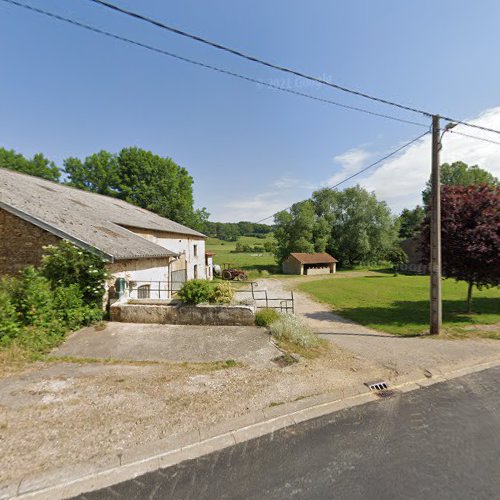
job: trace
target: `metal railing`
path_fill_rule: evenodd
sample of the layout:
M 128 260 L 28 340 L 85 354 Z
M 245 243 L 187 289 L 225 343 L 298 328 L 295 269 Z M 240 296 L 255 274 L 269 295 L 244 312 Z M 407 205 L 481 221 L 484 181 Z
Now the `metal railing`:
M 279 311 L 288 313 L 290 311 L 294 314 L 294 298 L 293 291 L 290 291 L 290 297 L 281 298 L 270 297 L 266 289 L 261 290 L 256 288 L 258 284 L 255 282 L 243 282 L 250 284 L 250 289 L 245 289 L 235 288 L 235 293 L 244 293 L 251 294 L 251 297 L 254 302 L 257 309 L 267 309 L 267 308 L 279 310 Z
M 143 300 L 165 300 L 172 299 L 186 281 L 176 281 L 172 280 L 166 281 L 141 281 L 135 280 L 127 283 L 128 296 L 130 299 Z M 235 294 L 245 294 L 253 300 L 257 309 L 275 309 L 287 313 L 289 312 L 294 313 L 294 296 L 292 290 L 289 297 L 273 297 L 268 295 L 267 289 L 257 289 L 257 283 L 252 281 L 238 283 L 250 284 L 250 288 L 239 288 L 233 287 Z
M 167 300 L 173 298 L 180 289 L 184 283 L 184 281 L 175 281 L 171 280 L 167 281 L 143 281 L 135 280 L 127 283 L 128 298 L 133 299 L 150 299 Z

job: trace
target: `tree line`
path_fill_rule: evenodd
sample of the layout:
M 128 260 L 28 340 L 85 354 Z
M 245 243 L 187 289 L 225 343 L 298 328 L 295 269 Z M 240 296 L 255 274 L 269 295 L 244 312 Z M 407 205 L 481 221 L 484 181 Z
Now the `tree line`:
M 240 236 L 250 236 L 265 239 L 269 234 L 273 232 L 273 227 L 270 225 L 255 223 L 247 221 L 242 221 L 235 223 L 227 223 L 206 221 L 204 225 L 204 233 L 208 236 L 214 237 L 226 241 L 237 241 Z
M 273 230 L 272 226 L 244 221 L 233 223 L 213 222 L 208 220 L 210 215 L 205 208 L 194 209 L 193 188 L 193 179 L 186 169 L 175 163 L 171 158 L 158 156 L 150 151 L 135 147 L 129 147 L 115 153 L 102 150 L 83 159 L 71 157 L 64 160 L 62 169 L 41 153 L 37 153 L 30 159 L 15 151 L 0 148 L 0 168 L 5 168 L 40 177 L 55 182 L 60 182 L 87 191 L 118 198 L 200 231 L 207 235 L 228 241 L 235 241 L 241 236 L 254 236 L 263 239 Z
M 87 191 L 118 198 L 185 225 L 202 231 L 209 215 L 205 208 L 194 210 L 193 187 L 193 179 L 185 168 L 178 165 L 173 160 L 136 147 L 129 147 L 115 153 L 102 150 L 83 159 L 69 157 L 63 161 L 63 168 L 59 169 L 55 164 L 40 153 L 36 154 L 30 159 L 12 150 L 0 148 L 0 167 L 14 170 L 56 182 L 60 182 Z

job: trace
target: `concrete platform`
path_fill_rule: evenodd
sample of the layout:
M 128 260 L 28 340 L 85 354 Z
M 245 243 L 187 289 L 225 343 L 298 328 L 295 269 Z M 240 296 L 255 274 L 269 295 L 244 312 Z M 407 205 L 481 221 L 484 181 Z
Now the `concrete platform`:
M 68 356 L 72 357 L 106 359 L 110 358 L 137 361 L 205 362 L 231 360 L 240 361 L 252 366 L 264 366 L 282 353 L 271 342 L 268 334 L 265 329 L 252 326 L 205 326 L 163 325 L 109 322 L 104 330 L 97 330 L 93 327 L 84 328 L 73 334 L 58 348 L 51 352 L 55 356 Z

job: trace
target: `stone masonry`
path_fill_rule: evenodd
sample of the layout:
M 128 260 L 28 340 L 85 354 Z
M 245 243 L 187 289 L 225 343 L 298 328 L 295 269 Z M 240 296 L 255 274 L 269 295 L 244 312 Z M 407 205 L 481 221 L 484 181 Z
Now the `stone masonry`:
M 28 265 L 34 265 L 36 266 L 40 264 L 44 246 L 57 243 L 60 238 L 0 208 L 0 276 L 16 274 L 19 270 Z

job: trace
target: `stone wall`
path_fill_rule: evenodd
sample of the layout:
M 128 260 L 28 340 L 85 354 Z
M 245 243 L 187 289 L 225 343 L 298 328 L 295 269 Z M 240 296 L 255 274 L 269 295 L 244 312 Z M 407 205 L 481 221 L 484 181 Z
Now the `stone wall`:
M 44 246 L 58 243 L 60 238 L 0 208 L 0 276 L 16 274 L 19 270 L 28 265 L 33 265 L 37 266 L 40 264 Z
M 255 309 L 250 306 L 236 306 L 202 305 L 195 306 L 179 304 L 170 304 L 165 301 L 158 301 L 154 303 L 146 301 L 142 304 L 138 299 L 128 302 L 118 302 L 112 305 L 110 309 L 111 321 L 135 323 L 172 324 L 191 325 L 223 325 L 250 326 L 255 324 Z

